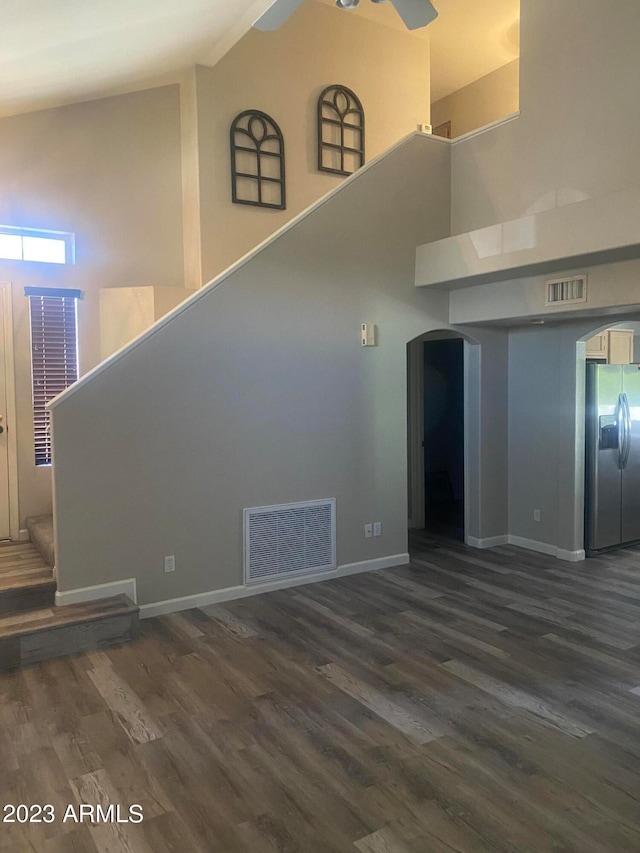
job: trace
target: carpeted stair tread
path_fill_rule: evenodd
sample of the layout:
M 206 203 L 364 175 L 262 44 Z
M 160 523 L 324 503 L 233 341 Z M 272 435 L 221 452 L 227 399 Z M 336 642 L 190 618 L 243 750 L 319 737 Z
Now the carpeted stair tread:
M 53 515 L 42 515 L 40 516 L 32 516 L 26 519 L 26 525 L 32 543 L 42 556 L 45 562 L 51 567 L 55 566 L 54 532 L 53 531 Z

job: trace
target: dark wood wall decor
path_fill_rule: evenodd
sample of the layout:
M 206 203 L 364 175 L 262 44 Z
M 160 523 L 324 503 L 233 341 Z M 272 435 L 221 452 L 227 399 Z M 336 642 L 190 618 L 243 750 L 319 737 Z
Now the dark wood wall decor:
M 365 119 L 362 104 L 354 92 L 342 85 L 334 84 L 323 90 L 318 99 L 317 108 L 318 158 L 318 170 L 349 176 L 365 163 Z
M 286 209 L 284 142 L 282 133 L 276 122 L 265 113 L 258 110 L 247 110 L 240 113 L 233 121 L 230 131 L 232 191 L 232 199 L 234 203 L 277 209 Z

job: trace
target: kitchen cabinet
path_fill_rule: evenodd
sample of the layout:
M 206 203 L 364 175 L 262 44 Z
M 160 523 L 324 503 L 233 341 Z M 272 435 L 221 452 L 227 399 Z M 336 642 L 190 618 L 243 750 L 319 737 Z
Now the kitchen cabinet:
M 586 354 L 587 359 L 598 359 L 610 364 L 631 364 L 634 360 L 634 331 L 630 329 L 608 329 L 594 336 L 587 341 Z

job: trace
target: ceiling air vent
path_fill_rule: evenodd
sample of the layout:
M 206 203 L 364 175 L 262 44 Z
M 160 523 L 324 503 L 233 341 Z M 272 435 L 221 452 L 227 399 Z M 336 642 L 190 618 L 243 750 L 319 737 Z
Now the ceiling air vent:
M 587 275 L 573 277 L 564 279 L 551 280 L 546 282 L 546 298 L 545 305 L 550 306 L 587 302 Z
M 245 550 L 244 561 L 245 583 L 252 584 L 283 577 L 324 572 L 336 569 L 335 524 L 335 499 L 244 509 L 244 532 Z

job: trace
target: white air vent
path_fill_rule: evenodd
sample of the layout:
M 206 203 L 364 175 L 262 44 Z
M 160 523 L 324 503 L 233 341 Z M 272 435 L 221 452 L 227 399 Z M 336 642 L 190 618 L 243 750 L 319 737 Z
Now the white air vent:
M 325 572 L 336 569 L 335 526 L 335 499 L 244 509 L 245 558 L 244 563 L 245 583 L 250 584 L 287 576 Z
M 564 279 L 552 280 L 546 282 L 546 300 L 545 304 L 548 306 L 571 303 L 579 303 L 587 301 L 587 275 L 583 275 Z

